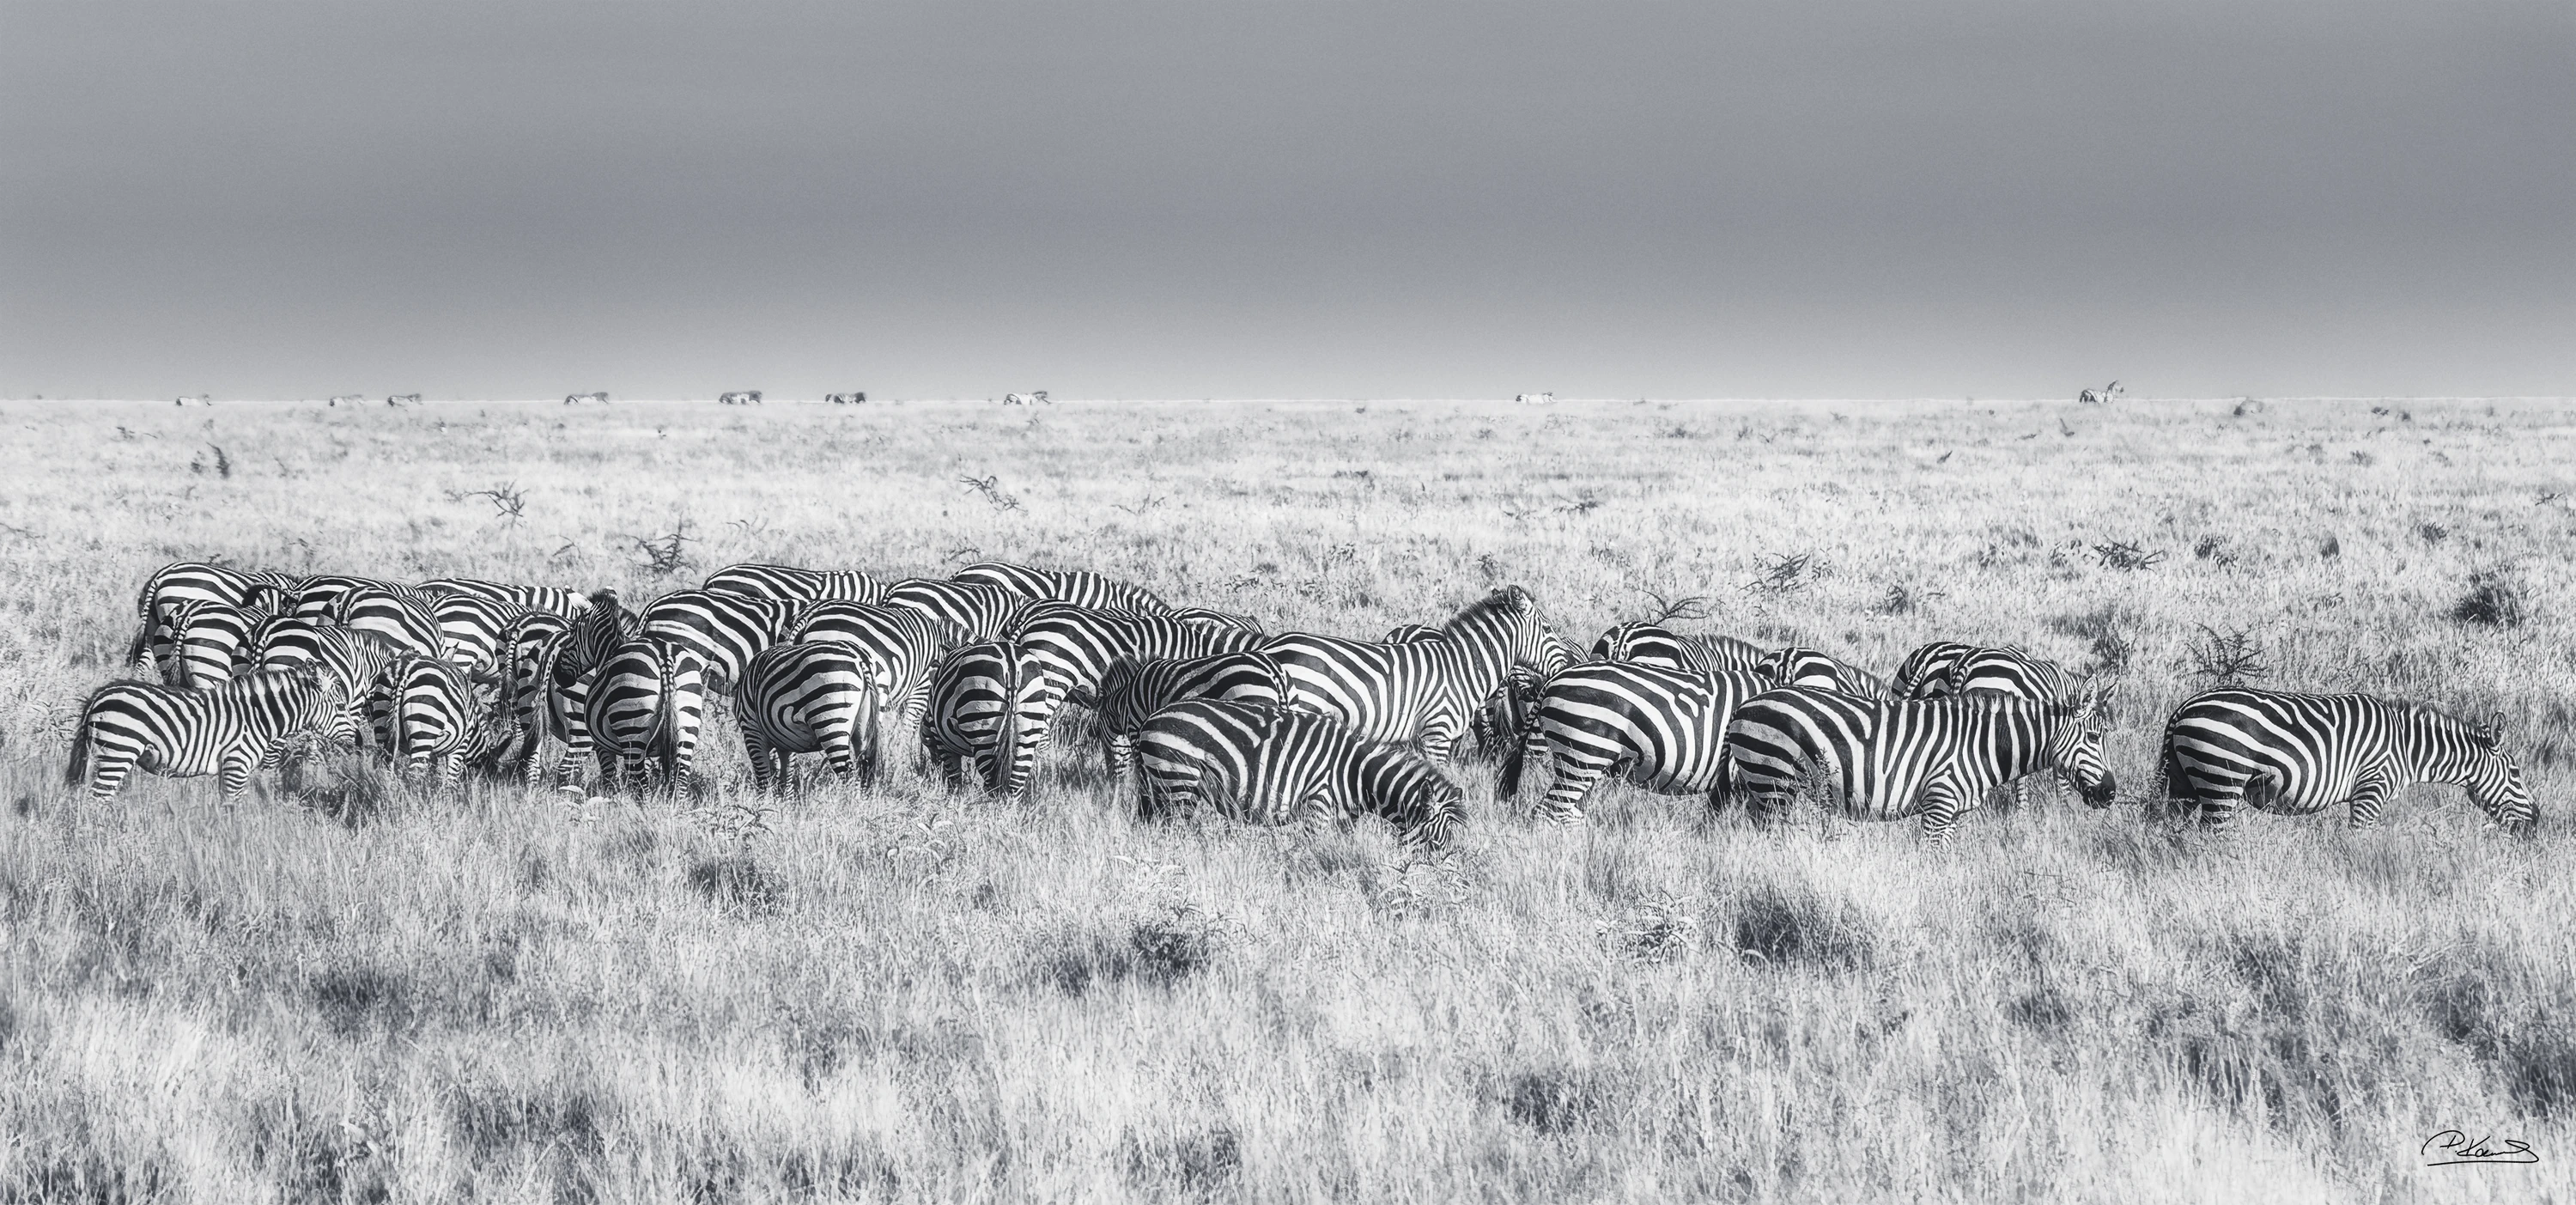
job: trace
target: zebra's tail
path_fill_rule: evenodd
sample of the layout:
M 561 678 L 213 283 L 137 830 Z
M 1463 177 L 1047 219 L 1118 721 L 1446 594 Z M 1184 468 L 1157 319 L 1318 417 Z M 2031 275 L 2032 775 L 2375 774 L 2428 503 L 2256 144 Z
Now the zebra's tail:
M 86 700 L 73 733 L 72 744 L 65 780 L 67 786 L 78 788 L 86 784 L 94 739 L 92 728 L 92 710 Z
M 1538 725 L 1533 722 L 1524 727 L 1520 718 L 1523 713 L 1523 680 L 1515 674 L 1505 678 L 1505 714 L 1502 719 L 1505 730 L 1505 751 L 1501 759 L 1501 772 L 1497 787 L 1497 798 L 1506 800 L 1516 798 L 1523 778 L 1525 763 L 1530 754 L 1529 744 L 1538 737 Z

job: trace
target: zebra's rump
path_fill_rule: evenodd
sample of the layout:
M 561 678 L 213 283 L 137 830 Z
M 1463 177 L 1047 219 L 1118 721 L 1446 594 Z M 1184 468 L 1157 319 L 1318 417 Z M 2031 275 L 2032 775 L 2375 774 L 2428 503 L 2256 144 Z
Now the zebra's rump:
M 1727 725 L 1740 703 L 1766 689 L 1763 680 L 1749 672 L 1691 673 L 1638 664 L 1594 663 L 1570 668 L 1546 682 L 1534 716 L 1535 728 L 1563 769 L 1581 766 L 1602 771 L 1627 762 L 1629 782 L 1658 793 L 1704 792 L 1716 786 L 1723 757 Z
M 2264 810 L 2295 814 L 2312 813 L 2352 796 L 2365 770 L 2386 758 L 2391 715 L 2388 702 L 2364 694 L 2312 695 L 2236 690 L 2207 692 L 2181 703 L 2165 727 L 2167 790 L 2175 799 L 2199 803 L 2259 798 Z

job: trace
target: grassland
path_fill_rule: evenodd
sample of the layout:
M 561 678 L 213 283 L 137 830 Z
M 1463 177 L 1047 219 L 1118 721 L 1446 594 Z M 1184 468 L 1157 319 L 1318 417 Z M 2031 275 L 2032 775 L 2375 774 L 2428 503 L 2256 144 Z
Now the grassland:
M 2576 622 L 2569 597 L 2576 407 L 2537 403 L 2122 403 L 1054 405 L 320 407 L 8 404 L 0 408 L 0 1005 L 0 1200 L 2185 1200 L 2525 1201 L 2576 1197 L 2576 833 L 2570 826 Z M 1491 766 L 1466 765 L 1474 827 L 1447 864 L 1400 866 L 1383 830 L 1309 836 L 1190 821 L 1140 827 L 1086 758 L 1061 757 L 1020 807 L 945 794 L 909 764 L 871 791 L 822 782 L 787 803 L 754 800 L 723 738 L 707 807 L 569 802 L 488 785 L 457 801 L 343 781 L 305 808 L 279 795 L 226 811 L 209 781 L 146 780 L 99 808 L 60 786 L 67 722 L 85 691 L 119 673 L 137 583 L 158 563 L 203 555 L 292 570 L 481 575 L 648 594 L 751 558 L 932 574 L 977 556 L 1096 568 L 1287 626 L 1356 634 L 1439 617 L 1504 582 L 1525 583 L 1575 636 L 1698 595 L 1713 630 L 1814 644 L 1882 670 L 1927 638 L 2003 640 L 2123 674 L 2109 754 L 2128 795 L 2145 786 L 2162 717 L 2238 635 L 2278 687 L 2380 690 L 2503 715 L 2543 812 L 2531 840 L 2503 838 L 2452 788 L 2410 791 L 2380 832 L 2256 815 L 2221 839 L 2146 824 L 2136 806 L 1972 814 L 1953 850 L 1925 851 L 1912 827 L 1806 820 L 1778 832 L 1614 786 L 1583 831 L 1556 832 L 1491 799 Z M 2424 1167 L 2423 1142 L 2444 1128 L 2529 1143 L 2538 1165 Z

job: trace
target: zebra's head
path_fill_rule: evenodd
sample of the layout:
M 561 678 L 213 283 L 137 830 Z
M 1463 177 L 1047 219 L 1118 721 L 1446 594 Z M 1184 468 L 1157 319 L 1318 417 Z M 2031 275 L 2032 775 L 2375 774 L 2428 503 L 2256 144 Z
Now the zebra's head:
M 1413 756 L 1392 771 L 1384 781 L 1380 812 L 1397 830 L 1400 846 L 1443 848 L 1452 843 L 1467 823 L 1463 789 L 1429 762 Z
M 1794 687 L 1841 692 L 1844 687 L 1840 663 L 1830 656 L 1810 648 L 1792 646 L 1770 654 L 1755 666 L 1754 673 L 1767 679 L 1776 687 Z
M 1441 627 L 1444 634 L 1452 636 L 1468 635 L 1476 644 L 1499 645 L 1508 652 L 1509 663 L 1542 672 L 1547 671 L 1550 654 L 1548 642 L 1552 633 L 1535 598 L 1524 587 L 1509 585 L 1464 610 Z
M 2526 785 L 2518 764 L 2499 748 L 2505 718 L 2498 713 L 2481 721 L 2453 721 L 2461 729 L 2457 739 L 2440 743 L 2440 752 L 2426 769 L 2441 780 L 2461 782 L 2480 807 L 2501 827 L 2519 833 L 2530 833 L 2537 819 L 2537 806 Z
M 2108 715 L 2102 705 L 2103 691 L 2098 684 L 2089 683 L 2075 692 L 2069 702 L 2044 705 L 2046 710 L 2057 722 L 2051 725 L 2048 744 L 2049 758 L 2055 770 L 2074 786 L 2088 807 L 2101 808 L 2110 805 L 2116 795 L 2116 783 L 2103 758 L 2103 737 Z

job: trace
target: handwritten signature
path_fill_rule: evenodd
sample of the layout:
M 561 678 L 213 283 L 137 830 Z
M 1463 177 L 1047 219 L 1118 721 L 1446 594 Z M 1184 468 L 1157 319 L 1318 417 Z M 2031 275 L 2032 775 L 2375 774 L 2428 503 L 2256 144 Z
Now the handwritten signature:
M 2526 1142 L 2505 1139 L 2500 1149 L 2489 1145 L 2489 1138 L 2482 1136 L 2473 1141 L 2460 1130 L 2448 1129 L 2436 1133 L 2426 1140 L 2418 1154 L 2429 1157 L 2426 1166 L 2449 1166 L 2465 1164 L 2531 1164 L 2541 1161 Z

